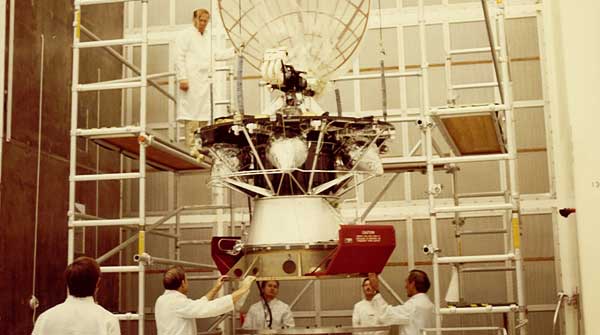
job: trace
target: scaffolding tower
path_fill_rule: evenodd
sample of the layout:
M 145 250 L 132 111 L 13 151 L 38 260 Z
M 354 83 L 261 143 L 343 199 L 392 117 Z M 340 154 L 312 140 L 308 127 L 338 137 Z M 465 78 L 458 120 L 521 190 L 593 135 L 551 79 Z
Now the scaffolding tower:
M 450 31 L 447 21 L 443 25 L 447 96 L 448 106 L 444 108 L 430 108 L 428 89 L 428 69 L 425 30 L 425 10 L 423 0 L 419 0 L 418 6 L 421 64 L 421 119 L 421 129 L 424 139 L 424 149 L 427 168 L 428 202 L 430 217 L 431 243 L 426 249 L 432 258 L 435 313 L 436 317 L 436 333 L 441 334 L 446 329 L 442 327 L 442 316 L 446 314 L 513 313 L 518 312 L 519 323 L 514 326 L 522 335 L 527 333 L 527 323 L 523 266 L 520 242 L 520 208 L 516 161 L 517 157 L 510 76 L 505 31 L 504 5 L 502 0 L 496 2 L 491 11 L 486 0 L 481 0 L 483 17 L 489 43 L 488 48 L 453 49 L 450 43 Z M 507 303 L 497 306 L 492 305 L 456 307 L 441 307 L 440 268 L 441 264 L 451 264 L 464 272 L 493 271 L 507 271 Z M 503 196 L 504 203 L 469 205 L 461 203 L 461 198 L 484 196 L 491 194 L 458 194 L 456 190 L 456 169 L 452 166 L 461 162 L 498 161 L 501 191 L 493 194 Z M 456 84 L 452 81 L 452 56 L 478 53 L 491 53 L 495 81 L 482 83 Z M 504 253 L 491 255 L 463 255 L 460 236 L 467 234 L 504 234 Z M 503 218 L 503 229 L 466 232 L 461 229 L 461 213 L 478 211 L 500 211 Z M 438 243 L 438 213 L 454 213 L 459 256 L 443 256 Z M 487 105 L 465 106 L 455 105 L 455 91 L 486 87 L 497 87 L 497 100 Z M 441 192 L 441 186 L 435 182 L 434 164 L 449 164 L 451 168 L 454 200 L 453 206 L 441 206 L 436 203 L 436 196 Z M 451 149 L 451 156 L 436 158 L 432 132 L 434 125 L 438 128 Z M 467 268 L 465 264 L 499 262 L 506 263 L 503 267 Z M 512 303 L 514 285 L 516 285 L 517 301 Z M 516 272 L 516 283 L 512 283 L 512 276 L 509 271 Z M 465 132 L 472 132 L 476 136 L 465 136 Z M 443 5 L 448 6 L 448 0 L 443 0 Z
M 128 273 L 137 274 L 138 288 L 137 313 L 115 314 L 119 320 L 138 321 L 138 334 L 144 334 L 145 306 L 145 277 L 148 266 L 155 264 L 174 264 L 189 266 L 214 272 L 217 268 L 213 265 L 180 260 L 180 247 L 185 245 L 206 244 L 206 241 L 184 240 L 179 215 L 190 210 L 232 210 L 231 203 L 226 203 L 223 192 L 215 192 L 214 197 L 215 204 L 205 205 L 181 205 L 177 190 L 180 184 L 180 175 L 187 173 L 205 173 L 211 165 L 190 156 L 189 149 L 179 145 L 179 128 L 174 121 L 175 101 L 175 86 L 173 64 L 170 72 L 148 74 L 148 49 L 150 44 L 148 37 L 148 0 L 138 0 L 141 24 L 139 37 L 104 40 L 81 24 L 82 9 L 95 5 L 125 3 L 134 4 L 129 0 L 74 0 L 72 92 L 71 111 L 68 229 L 68 264 L 73 261 L 75 253 L 75 230 L 93 227 L 118 227 L 126 231 L 134 231 L 133 235 L 123 240 L 115 247 L 97 258 L 103 273 Z M 103 218 L 78 212 L 76 208 L 76 182 L 112 181 L 119 181 L 122 194 L 125 180 L 136 180 L 139 188 L 137 198 L 138 205 L 137 216 L 123 217 L 122 209 L 118 218 Z M 82 128 L 78 123 L 80 92 L 99 92 L 109 90 L 121 90 L 124 97 L 131 94 L 131 89 L 140 89 L 139 121 L 135 124 L 122 116 L 121 125 L 101 128 Z M 124 65 L 123 79 L 80 84 L 80 50 L 85 48 L 103 49 Z M 121 158 L 120 171 L 115 173 L 77 174 L 77 141 L 80 137 L 91 140 L 103 148 L 118 152 Z M 146 195 L 147 173 L 151 171 L 169 171 L 175 176 L 171 184 L 175 196 L 169 205 L 170 211 L 160 218 L 149 223 L 146 212 Z M 149 129 L 147 118 L 147 100 L 149 85 L 170 100 L 169 139 L 159 136 Z M 174 240 L 174 258 L 155 257 L 147 253 L 146 237 L 149 233 Z M 101 266 L 104 262 L 137 242 L 137 246 L 134 265 Z M 158 228 L 169 220 L 175 220 L 175 232 L 162 232 Z M 139 67 L 133 63 L 133 47 L 139 47 L 141 59 Z M 213 69 L 231 79 L 232 72 L 230 66 Z M 137 162 L 137 168 L 125 167 L 125 157 Z M 219 277 L 213 276 L 190 276 L 190 280 L 214 279 Z M 168 78 L 169 89 L 165 90 L 157 79 Z M 230 100 L 211 101 L 214 105 L 225 106 L 230 104 Z M 113 47 L 124 47 L 126 57 Z M 132 13 L 133 5 L 127 9 Z M 222 88 L 220 92 L 228 92 Z
M 457 21 L 453 23 L 480 22 L 485 24 L 489 47 L 452 48 L 448 20 L 442 21 L 443 45 L 446 56 L 444 64 L 447 102 L 447 106 L 435 107 L 430 106 L 429 66 L 428 62 L 425 8 L 424 1 L 418 0 L 416 13 L 419 39 L 420 69 L 412 72 L 385 73 L 382 65 L 381 74 L 359 75 L 356 62 L 353 75 L 341 77 L 333 81 L 382 79 L 382 86 L 386 86 L 384 78 L 400 78 L 402 86 L 406 86 L 405 78 L 414 77 L 419 79 L 420 93 L 420 107 L 417 113 L 408 113 L 405 95 L 401 96 L 402 115 L 386 115 L 384 104 L 383 111 L 388 120 L 401 123 L 403 157 L 388 159 L 387 164 L 413 164 L 424 169 L 427 177 L 427 204 L 430 225 L 431 243 L 422 248 L 431 257 L 433 270 L 433 287 L 436 322 L 435 328 L 424 329 L 422 334 L 464 331 L 469 332 L 490 332 L 527 334 L 527 314 L 521 245 L 520 197 L 516 164 L 517 155 L 515 135 L 512 88 L 509 70 L 509 59 L 505 31 L 505 6 L 503 0 L 497 0 L 491 8 L 486 0 L 481 0 L 481 18 L 476 20 Z M 440 265 L 451 265 L 462 279 L 463 273 L 486 272 L 506 272 L 506 302 L 496 304 L 465 302 L 462 292 L 463 280 L 459 279 L 460 289 L 458 302 L 443 308 L 440 284 Z M 500 176 L 500 190 L 490 192 L 458 193 L 457 164 L 471 162 L 497 162 Z M 457 84 L 452 81 L 452 59 L 460 55 L 470 55 L 489 54 L 492 59 L 494 81 L 475 83 Z M 474 314 L 503 314 L 511 316 L 505 327 L 488 327 L 484 326 L 443 328 L 442 323 L 443 315 L 470 315 Z M 500 254 L 464 255 L 462 236 L 495 234 L 503 236 L 504 252 Z M 453 214 L 458 255 L 444 256 L 438 242 L 438 218 L 440 214 Z M 502 216 L 502 227 L 497 229 L 464 230 L 464 213 L 487 212 L 491 217 Z M 481 88 L 495 89 L 496 100 L 486 104 L 460 105 L 456 103 L 456 92 Z M 444 168 L 451 176 L 451 188 L 453 196 L 453 204 L 440 204 L 436 197 L 441 194 L 443 186 L 436 182 L 435 171 Z M 419 127 L 421 138 L 409 151 L 408 127 L 412 122 Z M 484 197 L 501 197 L 504 201 L 477 204 L 467 203 L 464 200 Z M 445 143 L 450 149 L 450 154 L 444 152 L 434 138 L 434 129 L 438 130 Z M 407 235 L 412 236 L 413 219 L 409 217 L 407 221 Z M 504 266 L 467 266 L 474 264 L 486 264 L 500 262 Z M 415 245 L 409 239 L 407 245 L 410 255 Z M 449 0 L 442 0 L 442 7 L 449 8 Z M 410 190 L 405 190 L 406 199 L 412 198 Z M 413 156 L 421 148 L 421 156 Z M 400 60 L 400 71 L 405 66 Z M 519 321 L 513 321 L 516 313 Z M 379 194 L 373 202 L 381 198 Z

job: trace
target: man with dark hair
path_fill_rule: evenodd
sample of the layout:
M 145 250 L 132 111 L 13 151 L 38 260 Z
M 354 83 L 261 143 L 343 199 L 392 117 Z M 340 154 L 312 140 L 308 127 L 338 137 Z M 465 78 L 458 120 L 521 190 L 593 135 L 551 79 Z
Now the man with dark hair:
M 363 299 L 354 305 L 352 317 L 352 324 L 354 327 L 359 326 L 379 326 L 383 325 L 379 321 L 380 311 L 377 309 L 381 302 L 377 303 L 372 299 L 380 292 L 374 289 L 369 278 L 365 278 L 362 283 L 362 287 Z M 388 333 L 387 331 L 378 331 L 374 332 L 361 332 L 360 335 L 384 335 Z M 385 301 L 381 296 L 381 300 L 385 303 Z
M 378 293 L 373 299 L 373 302 L 379 306 L 377 308 L 380 313 L 378 320 L 381 324 L 403 324 L 407 318 L 409 323 L 401 328 L 401 335 L 419 335 L 422 328 L 433 328 L 435 325 L 435 309 L 433 304 L 426 294 L 430 287 L 430 282 L 427 274 L 423 271 L 415 269 L 411 270 L 405 282 L 406 293 L 409 298 L 403 305 L 394 306 L 388 305 Z M 379 280 L 376 274 L 369 274 L 369 281 L 375 290 L 379 290 Z
M 241 284 L 239 289 L 230 294 L 219 298 L 215 298 L 222 286 L 225 277 L 221 277 L 216 283 L 213 288 L 200 299 L 192 300 L 187 297 L 188 289 L 188 282 L 186 278 L 184 269 L 179 266 L 175 266 L 168 269 L 163 276 L 163 284 L 165 291 L 157 300 L 155 304 L 155 316 L 158 335 L 197 335 L 196 323 L 195 319 L 213 317 L 233 311 L 237 303 L 242 304 L 250 290 L 251 285 L 256 278 L 252 276 L 247 276 Z
M 280 300 L 276 299 L 279 291 L 279 281 L 273 280 L 260 282 L 261 291 L 262 297 L 260 301 L 252 305 L 249 309 L 243 324 L 243 328 L 248 329 L 278 329 L 295 327 L 295 324 L 291 310 L 289 306 Z
M 178 84 L 177 120 L 184 122 L 186 143 L 189 147 L 191 156 L 200 156 L 196 148 L 194 134 L 195 130 L 206 125 L 210 119 L 210 82 L 209 77 L 212 70 L 213 52 L 217 58 L 225 59 L 234 57 L 234 48 L 222 49 L 213 46 L 211 32 L 207 29 L 210 18 L 210 14 L 208 10 L 201 8 L 193 11 L 193 26 L 181 32 L 176 39 L 175 57 L 177 61 L 175 65 Z
M 41 314 L 36 322 L 32 335 L 54 335 L 75 334 L 120 335 L 119 320 L 111 313 L 96 303 L 94 299 L 100 280 L 100 267 L 94 259 L 87 257 L 76 258 L 67 268 L 65 274 L 68 290 L 68 295 L 65 301 Z

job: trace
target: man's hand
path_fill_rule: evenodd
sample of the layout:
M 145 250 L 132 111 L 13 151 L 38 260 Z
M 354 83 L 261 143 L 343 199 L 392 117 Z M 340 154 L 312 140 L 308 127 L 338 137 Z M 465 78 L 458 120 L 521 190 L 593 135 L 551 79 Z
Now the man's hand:
M 183 91 L 187 92 L 189 88 L 189 84 L 188 80 L 183 80 L 179 81 L 179 88 Z
M 375 291 L 379 292 L 379 281 L 378 277 L 376 273 L 369 273 L 368 276 L 369 281 L 371 286 Z
M 205 296 L 209 300 L 213 300 L 216 296 L 223 285 L 224 281 L 226 280 L 227 276 L 221 276 L 215 283 L 213 287 Z
M 219 277 L 214 286 L 214 289 L 218 290 L 222 287 L 224 283 L 228 278 L 228 276 L 226 275 L 222 275 L 224 276 Z
M 256 279 L 256 277 L 254 276 L 246 276 L 245 278 L 240 285 L 240 290 L 242 290 L 246 291 L 250 290 L 251 286 L 254 282 Z

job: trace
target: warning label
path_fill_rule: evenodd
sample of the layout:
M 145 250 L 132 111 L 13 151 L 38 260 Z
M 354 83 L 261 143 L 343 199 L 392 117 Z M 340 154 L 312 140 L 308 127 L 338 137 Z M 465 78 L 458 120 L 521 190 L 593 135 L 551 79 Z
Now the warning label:
M 355 240 L 360 243 L 374 243 L 381 242 L 381 235 L 375 233 L 377 232 L 370 230 L 365 230 L 361 232 L 361 234 L 356 235 Z

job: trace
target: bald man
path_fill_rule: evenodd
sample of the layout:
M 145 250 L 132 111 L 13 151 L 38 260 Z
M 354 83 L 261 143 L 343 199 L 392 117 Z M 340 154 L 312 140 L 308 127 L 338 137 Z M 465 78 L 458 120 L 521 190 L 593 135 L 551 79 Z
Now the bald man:
M 195 319 L 213 317 L 233 311 L 236 303 L 243 301 L 248 294 L 255 277 L 249 276 L 242 282 L 239 289 L 230 294 L 219 298 L 215 298 L 218 292 L 222 286 L 224 277 L 219 278 L 212 289 L 201 298 L 196 300 L 189 299 L 187 296 L 188 290 L 188 282 L 183 268 L 179 266 L 175 266 L 168 269 L 165 273 L 163 279 L 163 284 L 165 291 L 157 300 L 155 304 L 155 316 L 158 335 L 197 335 L 196 323 Z
M 424 328 L 431 328 L 435 327 L 435 309 L 433 304 L 426 294 L 430 287 L 430 282 L 428 276 L 424 271 L 412 269 L 405 281 L 405 287 L 407 295 L 409 298 L 403 305 L 393 306 L 387 304 L 380 294 L 376 294 L 372 300 L 378 311 L 378 323 L 387 325 L 399 324 L 408 319 L 408 324 L 400 327 L 400 335 L 420 335 L 420 330 Z M 376 274 L 369 274 L 369 280 L 370 284 L 375 291 L 379 291 L 379 280 Z

